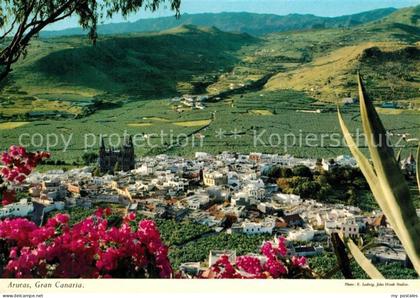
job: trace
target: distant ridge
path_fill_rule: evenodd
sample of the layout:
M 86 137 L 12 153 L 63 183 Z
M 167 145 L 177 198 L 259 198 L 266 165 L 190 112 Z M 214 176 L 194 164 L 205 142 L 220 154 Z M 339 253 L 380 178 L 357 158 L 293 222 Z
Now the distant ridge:
M 156 32 L 171 29 L 183 25 L 214 26 L 224 31 L 246 33 L 254 35 L 262 35 L 275 32 L 327 28 L 350 27 L 378 20 L 393 13 L 398 9 L 392 8 L 384 8 L 356 14 L 337 17 L 323 17 L 307 14 L 290 14 L 285 16 L 281 16 L 272 14 L 261 14 L 242 12 L 209 13 L 193 14 L 183 14 L 178 20 L 174 17 L 165 17 L 149 19 L 141 19 L 135 22 L 130 22 L 107 24 L 98 26 L 98 33 L 107 35 L 143 32 Z M 57 31 L 42 31 L 40 35 L 45 38 L 62 36 L 81 35 L 88 33 L 81 28 L 71 28 Z

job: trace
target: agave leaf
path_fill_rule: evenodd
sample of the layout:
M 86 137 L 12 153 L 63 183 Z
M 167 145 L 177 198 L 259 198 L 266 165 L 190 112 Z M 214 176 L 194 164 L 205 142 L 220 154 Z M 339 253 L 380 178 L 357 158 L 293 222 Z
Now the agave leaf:
M 331 279 L 335 274 L 341 270 L 340 265 L 337 265 L 331 269 L 327 272 L 323 274 L 315 274 L 317 275 L 316 278 L 327 279 Z M 362 252 L 366 250 L 371 248 L 384 246 L 387 247 L 395 252 L 395 249 L 390 246 L 389 244 L 385 243 L 376 243 L 370 242 L 372 243 L 367 244 L 360 249 Z M 350 254 L 348 257 L 349 261 L 353 260 L 354 258 L 354 256 Z
M 420 193 L 420 144 L 419 144 L 417 152 L 416 163 L 416 174 L 417 182 L 419 190 Z
M 401 158 L 402 148 L 400 148 L 397 154 L 396 159 L 397 163 L 399 164 L 401 162 Z
M 350 239 L 348 239 L 347 242 L 347 246 L 353 256 L 355 260 L 359 265 L 366 273 L 370 278 L 375 279 L 384 279 L 384 277 L 379 271 L 371 262 L 369 259 L 368 260 L 354 242 Z
M 379 181 L 369 161 L 363 154 L 359 149 L 357 145 L 353 139 L 350 132 L 345 124 L 345 123 L 341 114 L 340 109 L 338 109 L 338 116 L 340 125 L 345 139 L 350 151 L 351 151 L 367 181 L 375 198 L 379 198 L 378 203 L 383 211 L 387 216 L 388 221 L 393 225 L 396 223 L 393 219 L 391 211 L 387 201 L 383 199 L 384 197 Z
M 386 243 L 380 242 L 382 243 L 378 243 L 372 242 L 362 247 L 361 250 L 362 252 L 369 249 L 377 247 L 386 247 L 390 249 L 394 252 L 396 253 L 397 251 L 390 245 Z
M 374 168 L 380 184 L 384 197 L 382 198 L 375 197 L 378 201 L 385 200 L 390 209 L 383 210 L 388 219 L 393 219 L 390 222 L 393 228 L 403 245 L 405 250 L 418 274 L 420 274 L 420 223 L 413 204 L 410 198 L 410 192 L 399 166 L 395 160 L 392 148 L 389 146 L 385 129 L 371 101 L 367 99 L 365 88 L 359 74 L 358 77 L 360 106 L 362 122 Z
M 346 279 L 354 279 L 350 265 L 350 259 L 347 253 L 346 254 L 345 246 L 339 234 L 337 233 L 332 233 L 331 235 L 331 239 L 336 257 L 338 262 L 339 267 L 343 275 Z
M 362 248 L 364 246 L 364 242 L 362 237 L 359 237 L 358 240 L 358 247 Z

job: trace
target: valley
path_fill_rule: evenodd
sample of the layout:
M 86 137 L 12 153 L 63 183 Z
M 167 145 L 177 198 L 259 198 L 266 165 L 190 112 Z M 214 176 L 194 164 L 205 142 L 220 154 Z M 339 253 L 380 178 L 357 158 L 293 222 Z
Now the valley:
M 420 126 L 419 97 L 420 79 L 418 7 L 395 11 L 381 19 L 351 27 L 316 29 L 255 35 L 225 32 L 215 27 L 199 27 L 188 24 L 156 33 L 131 33 L 116 35 L 103 35 L 94 47 L 84 36 L 66 36 L 38 39 L 33 42 L 26 58 L 19 63 L 0 93 L 0 135 L 5 144 L 17 143 L 20 135 L 60 133 L 72 140 L 64 153 L 62 143 L 48 149 L 53 152 L 53 159 L 64 161 L 66 165 L 79 164 L 81 155 L 87 150 L 97 151 L 97 147 L 87 148 L 83 146 L 85 134 L 129 134 L 150 137 L 148 142 L 157 146 L 140 146 L 135 150 L 138 155 L 165 153 L 190 156 L 196 151 L 215 153 L 223 151 L 285 153 L 303 157 L 332 157 L 348 153 L 345 145 L 329 139 L 314 147 L 295 144 L 285 144 L 285 139 L 268 143 L 267 137 L 275 132 L 282 139 L 288 134 L 304 137 L 311 135 L 334 134 L 339 132 L 335 105 L 357 96 L 355 76 L 358 70 L 365 76 L 369 93 L 378 106 L 382 119 L 393 134 L 393 141 L 405 147 L 403 154 L 407 154 L 416 144 L 400 140 L 402 135 L 418 140 Z M 179 108 L 171 100 L 185 94 L 206 94 L 211 100 L 205 101 L 203 109 L 188 107 Z M 357 104 L 346 104 L 343 110 L 353 130 L 360 126 Z M 170 135 L 184 134 L 199 140 L 199 148 L 171 143 Z M 394 102 L 397 109 L 380 107 L 387 102 Z

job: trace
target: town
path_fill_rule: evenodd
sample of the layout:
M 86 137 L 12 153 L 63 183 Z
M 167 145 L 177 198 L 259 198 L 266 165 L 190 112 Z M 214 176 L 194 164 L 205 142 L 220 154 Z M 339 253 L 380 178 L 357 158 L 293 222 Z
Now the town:
M 170 220 L 181 223 L 187 222 L 207 227 L 206 232 L 196 237 L 205 237 L 209 234 L 267 235 L 267 239 L 282 235 L 288 240 L 288 254 L 296 256 L 314 257 L 331 250 L 330 233 L 339 232 L 346 237 L 356 238 L 372 234 L 374 243 L 386 243 L 386 246 L 373 246 L 366 254 L 375 262 L 384 263 L 397 262 L 405 266 L 410 266 L 404 249 L 379 208 L 368 211 L 346 203 L 334 203 L 324 202 L 288 191 L 282 185 L 286 179 L 276 179 L 283 168 L 296 174 L 285 175 L 289 177 L 311 175 L 315 172 L 330 173 L 339 168 L 358 169 L 355 160 L 348 156 L 339 156 L 333 160 L 320 160 L 296 158 L 289 155 L 266 154 L 258 153 L 242 154 L 226 152 L 215 155 L 197 151 L 192 159 L 177 156 L 161 155 L 134 159 L 130 139 L 120 151 L 107 151 L 102 143 L 97 167 L 91 166 L 69 170 L 51 170 L 44 173 L 34 172 L 15 190 L 30 196 L 0 209 L 0 217 L 27 217 L 39 225 L 43 224 L 51 212 L 68 212 L 75 208 L 90 210 L 96 206 L 117 206 L 127 213 L 132 212 L 146 218 Z M 179 269 L 185 276 L 194 276 L 212 266 L 222 254 L 234 260 L 237 251 L 219 247 L 206 253 L 209 259 L 192 259 L 179 264 Z M 412 155 L 401 162 L 403 171 L 412 176 L 415 170 L 415 160 Z

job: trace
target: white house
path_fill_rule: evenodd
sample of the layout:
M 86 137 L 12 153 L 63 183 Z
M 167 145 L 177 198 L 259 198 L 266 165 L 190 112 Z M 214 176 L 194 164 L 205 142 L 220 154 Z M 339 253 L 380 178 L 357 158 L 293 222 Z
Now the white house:
M 153 168 L 148 166 L 147 164 L 142 164 L 142 165 L 134 170 L 133 171 L 134 173 L 139 175 L 141 176 L 145 176 L 153 174 Z
M 1 208 L 0 209 L 0 218 L 11 217 L 24 217 L 28 216 L 29 213 L 33 212 L 34 208 L 32 202 L 28 202 L 27 199 L 23 199 L 18 202 L 10 204 L 7 205 Z
M 203 174 L 203 181 L 204 185 L 209 186 L 216 186 L 225 185 L 227 182 L 227 176 L 223 173 L 216 171 L 211 172 L 205 171 Z
M 238 206 L 246 206 L 256 204 L 256 202 L 254 198 L 249 196 L 249 194 L 245 192 L 238 192 L 234 194 L 234 195 L 231 199 L 231 204 L 233 207 Z
M 273 230 L 275 226 L 275 221 L 273 220 L 267 220 L 267 221 L 259 223 L 253 222 L 243 222 L 242 225 L 243 233 L 250 235 L 255 234 L 263 234 L 265 233 L 272 234 Z
M 314 233 L 315 234 L 313 229 L 309 227 L 310 228 L 303 229 L 291 230 L 288 235 L 287 238 L 288 241 L 306 241 L 304 242 L 312 241 L 314 237 Z
M 341 156 L 337 156 L 336 161 L 337 164 L 343 166 L 355 167 L 357 166 L 357 162 L 356 161 L 353 157 L 346 155 L 339 155 Z
M 322 168 L 326 171 L 330 171 L 338 166 L 338 165 L 335 161 L 331 160 L 328 160 L 322 159 Z
M 334 220 L 327 220 L 325 223 L 325 229 L 326 233 L 330 235 L 333 233 L 340 233 L 345 237 L 351 237 L 358 236 L 359 234 L 359 226 L 356 222 L 355 218 L 353 217 L 349 217 L 345 218 L 342 218 Z
M 298 195 L 290 194 L 278 193 L 274 195 L 274 199 L 280 203 L 288 205 L 299 205 L 302 203 L 302 199 Z
M 205 206 L 210 202 L 209 195 L 205 193 L 197 193 L 199 194 L 195 194 L 186 198 L 185 199 L 190 209 L 197 210 Z
M 265 187 L 264 182 L 260 179 L 256 180 L 254 180 L 248 181 L 248 182 L 244 187 L 242 191 L 249 195 L 248 196 L 253 198 L 257 200 L 261 200 L 264 199 L 265 195 Z
M 198 160 L 206 160 L 210 158 L 211 157 L 208 153 L 204 152 L 196 152 L 195 154 L 195 158 Z

